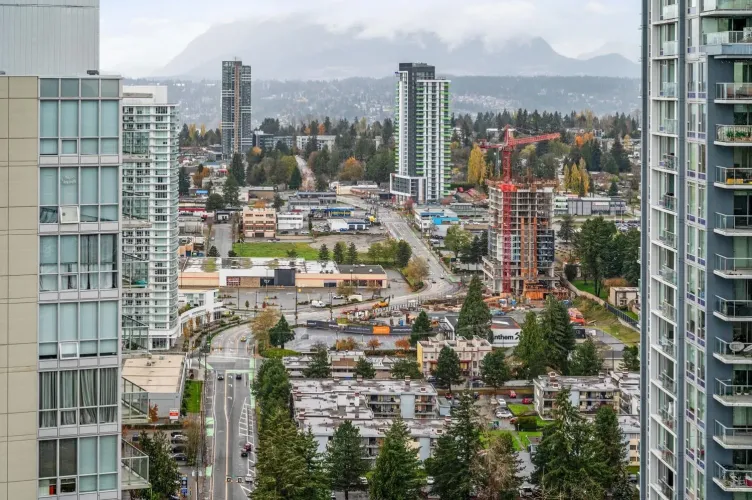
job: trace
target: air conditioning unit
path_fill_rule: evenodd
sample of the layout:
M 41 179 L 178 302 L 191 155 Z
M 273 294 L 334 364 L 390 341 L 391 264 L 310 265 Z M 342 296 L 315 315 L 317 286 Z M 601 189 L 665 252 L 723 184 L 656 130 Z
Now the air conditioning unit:
M 79 223 L 80 218 L 79 215 L 79 206 L 60 206 L 60 223 L 64 224 L 68 224 Z

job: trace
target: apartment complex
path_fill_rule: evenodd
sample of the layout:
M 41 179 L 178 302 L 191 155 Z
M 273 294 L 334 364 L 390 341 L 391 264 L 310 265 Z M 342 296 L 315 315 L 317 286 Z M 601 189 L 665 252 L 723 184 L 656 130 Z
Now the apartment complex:
M 464 377 L 481 377 L 480 369 L 482 360 L 492 351 L 492 346 L 488 340 L 475 336 L 470 339 L 458 337 L 454 340 L 445 340 L 429 339 L 417 342 L 417 358 L 421 371 L 425 377 L 431 376 L 437 365 L 440 353 L 443 348 L 448 347 L 458 355 L 460 362 L 460 369 Z
M 752 176 L 752 50 L 752 2 L 737 0 L 673 1 L 643 0 L 643 60 L 642 252 L 641 303 L 646 313 L 641 317 L 643 381 L 642 418 L 641 491 L 647 498 L 694 499 L 698 500 L 744 498 L 752 493 L 752 435 L 749 431 L 752 385 L 752 263 L 752 200 L 749 181 Z
M 396 157 L 395 172 L 390 177 L 390 191 L 399 204 L 409 199 L 419 203 L 436 203 L 448 194 L 448 183 L 451 173 L 451 119 L 449 109 L 449 80 L 435 78 L 435 67 L 422 63 L 400 63 L 397 75 L 395 126 L 394 134 Z
M 246 153 L 253 145 L 253 132 L 251 123 L 252 103 L 251 97 L 252 77 L 251 66 L 242 65 L 242 61 L 236 59 L 232 61 L 222 61 L 222 70 L 221 109 L 222 149 L 224 161 L 230 161 L 234 153 Z
M 553 288 L 556 280 L 554 273 L 555 232 L 552 225 L 553 215 L 554 189 L 550 186 L 540 185 L 512 186 L 496 183 L 489 186 L 489 209 L 490 213 L 489 248 L 488 256 L 483 257 L 483 269 L 486 286 L 494 293 L 511 291 L 514 295 L 521 296 L 526 295 L 534 299 L 543 298 L 536 295 Z M 505 291 L 505 283 L 511 287 Z
M 612 378 L 604 374 L 596 376 L 561 376 L 554 372 L 533 379 L 534 391 L 534 408 L 543 419 L 553 419 L 552 411 L 555 407 L 555 400 L 561 390 L 566 389 L 570 390 L 570 401 L 575 409 L 584 415 L 594 416 L 600 407 L 605 405 L 613 407 L 614 411 L 619 413 L 620 407 L 620 398 L 621 390 Z
M 275 236 L 276 228 L 276 210 L 272 207 L 261 208 L 251 207 L 244 207 L 242 213 L 242 221 L 244 234 L 246 238 L 271 238 Z
M 122 312 L 124 319 L 123 337 L 129 349 L 167 349 L 175 344 L 180 332 L 178 321 L 178 256 L 178 135 L 180 126 L 175 105 L 169 103 L 166 86 L 130 86 L 123 89 L 123 148 L 122 191 L 123 210 L 122 233 L 122 263 L 123 271 Z

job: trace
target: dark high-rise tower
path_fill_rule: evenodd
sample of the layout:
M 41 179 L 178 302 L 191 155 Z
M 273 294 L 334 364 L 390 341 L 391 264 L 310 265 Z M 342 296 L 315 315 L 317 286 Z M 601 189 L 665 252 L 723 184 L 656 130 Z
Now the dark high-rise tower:
M 244 66 L 240 60 L 222 62 L 221 120 L 223 155 L 228 162 L 235 152 L 246 153 L 252 146 L 253 136 L 251 122 L 252 103 L 251 98 L 252 74 L 250 66 Z

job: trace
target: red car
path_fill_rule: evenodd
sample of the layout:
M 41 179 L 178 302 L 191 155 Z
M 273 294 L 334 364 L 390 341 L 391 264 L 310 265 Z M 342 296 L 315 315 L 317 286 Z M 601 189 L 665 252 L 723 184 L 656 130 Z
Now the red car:
M 517 398 L 517 395 L 516 391 L 512 390 L 509 393 L 509 397 L 513 399 Z
M 526 397 L 522 399 L 521 403 L 524 404 L 531 404 L 533 403 L 533 399 L 528 397 Z

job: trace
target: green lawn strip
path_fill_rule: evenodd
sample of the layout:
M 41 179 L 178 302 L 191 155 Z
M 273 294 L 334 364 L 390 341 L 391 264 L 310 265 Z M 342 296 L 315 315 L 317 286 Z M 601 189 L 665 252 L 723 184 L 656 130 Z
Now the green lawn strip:
M 591 280 L 586 283 L 584 280 L 575 280 L 570 283 L 574 286 L 579 290 L 590 294 L 596 297 L 594 284 Z M 600 292 L 601 292 L 599 298 L 605 298 L 605 292 L 604 287 L 601 287 Z
M 488 430 L 485 434 L 481 434 L 481 442 L 485 445 L 487 441 L 491 440 L 498 436 L 506 434 L 511 434 L 515 451 L 523 451 L 523 447 L 520 442 L 519 437 L 515 431 L 505 430 Z
M 301 354 L 296 351 L 287 349 L 275 348 L 269 348 L 261 351 L 261 356 L 265 358 L 275 358 L 280 359 L 287 356 L 297 356 Z
M 635 313 L 632 311 L 624 311 L 625 314 L 636 321 L 640 320 L 639 319 L 639 316 Z
M 318 260 L 319 249 L 313 247 L 307 243 L 281 242 L 251 242 L 249 243 L 233 243 L 233 249 L 239 257 L 255 257 L 284 258 L 288 258 L 288 251 L 295 250 L 299 258 L 303 258 L 307 260 Z
M 542 438 L 542 431 L 531 432 L 523 431 L 518 432 L 518 437 L 521 443 L 522 448 L 526 450 L 528 445 L 531 444 L 529 438 Z
M 627 472 L 630 474 L 635 474 L 639 473 L 640 467 L 637 465 L 631 465 L 627 466 Z
M 186 409 L 188 413 L 199 413 L 201 409 L 201 394 L 203 382 L 199 381 L 187 380 L 185 386 L 184 395 L 184 399 L 186 402 Z
M 627 345 L 635 345 L 639 343 L 640 337 L 640 333 L 622 324 L 617 317 L 609 312 L 602 306 L 591 300 L 579 297 L 574 300 L 574 306 L 578 308 L 585 318 L 587 324 L 604 331 L 618 339 Z
M 507 404 L 507 406 L 514 416 L 519 416 L 534 410 L 533 405 L 526 405 L 513 403 Z

